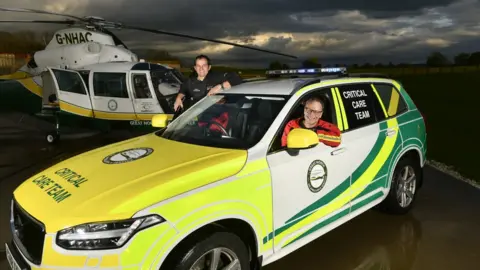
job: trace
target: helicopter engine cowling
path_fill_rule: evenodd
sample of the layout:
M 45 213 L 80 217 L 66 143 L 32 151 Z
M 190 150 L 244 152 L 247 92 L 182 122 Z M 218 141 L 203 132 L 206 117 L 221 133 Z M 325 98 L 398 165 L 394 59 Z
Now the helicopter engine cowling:
M 34 63 L 30 63 L 30 67 L 39 70 L 43 70 L 47 67 L 57 67 L 73 69 L 81 68 L 81 67 L 93 64 L 111 62 L 138 61 L 137 55 L 122 47 L 120 47 L 93 42 L 71 45 L 38 51 L 34 55 Z

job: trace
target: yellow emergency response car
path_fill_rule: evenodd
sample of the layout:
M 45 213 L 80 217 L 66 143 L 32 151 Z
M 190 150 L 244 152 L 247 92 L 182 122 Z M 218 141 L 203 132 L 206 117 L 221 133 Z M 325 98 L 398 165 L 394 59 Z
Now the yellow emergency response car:
M 365 76 L 346 73 L 339 69 L 272 71 L 272 75 L 317 73 L 309 76 L 250 81 L 215 95 L 204 98 L 170 123 L 168 115 L 156 115 L 151 125 L 162 128 L 157 132 L 109 145 L 75 156 L 31 177 L 14 191 L 11 206 L 12 241 L 6 244 L 8 261 L 13 269 L 153 269 L 157 270 L 202 269 L 258 269 L 277 260 L 375 206 L 392 213 L 406 213 L 412 206 L 422 181 L 422 169 L 426 160 L 426 133 L 423 118 L 404 88 L 397 81 L 379 76 Z M 292 129 L 282 141 L 285 127 L 290 120 L 318 115 L 322 120 L 335 125 L 341 131 L 340 138 L 326 135 L 304 128 Z M 322 99 L 322 109 L 313 110 L 304 104 L 312 95 Z

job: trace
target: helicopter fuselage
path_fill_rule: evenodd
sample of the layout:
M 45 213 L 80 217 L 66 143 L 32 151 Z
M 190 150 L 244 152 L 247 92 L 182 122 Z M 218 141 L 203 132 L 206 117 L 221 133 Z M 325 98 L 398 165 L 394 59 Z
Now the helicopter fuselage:
M 57 123 L 62 127 L 75 127 L 106 131 L 120 129 L 149 131 L 154 129 L 150 123 L 151 119 L 155 114 L 164 113 L 173 113 L 173 103 L 181 84 L 185 79 L 179 71 L 163 65 L 143 62 L 129 62 L 127 63 L 108 63 L 86 66 L 77 70 L 60 68 L 49 68 L 39 76 L 1 82 L 0 100 L 3 110 L 13 110 L 35 115 L 53 123 Z

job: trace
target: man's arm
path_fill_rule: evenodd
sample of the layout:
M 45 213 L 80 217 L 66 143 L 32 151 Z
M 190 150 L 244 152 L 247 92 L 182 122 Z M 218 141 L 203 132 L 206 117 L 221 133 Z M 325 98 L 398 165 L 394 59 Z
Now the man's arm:
M 225 81 L 229 83 L 232 86 L 238 85 L 244 82 L 243 81 L 243 80 L 238 73 L 234 72 L 226 72 L 224 75 L 225 79 L 226 79 Z
M 175 101 L 174 106 L 174 111 L 177 111 L 178 107 L 180 107 L 180 105 L 183 109 L 183 103 L 182 98 L 186 96 L 188 88 L 188 80 L 184 82 L 181 85 Z
M 289 132 L 294 128 L 294 124 L 295 120 L 290 120 L 285 127 L 283 132 L 282 135 L 281 142 L 281 146 L 283 147 L 287 146 L 287 137 Z
M 341 144 L 341 132 L 337 126 L 331 123 L 329 123 L 325 121 L 321 121 L 319 125 L 320 129 L 317 129 L 317 134 L 320 142 L 324 143 L 324 144 L 332 147 L 336 147 Z

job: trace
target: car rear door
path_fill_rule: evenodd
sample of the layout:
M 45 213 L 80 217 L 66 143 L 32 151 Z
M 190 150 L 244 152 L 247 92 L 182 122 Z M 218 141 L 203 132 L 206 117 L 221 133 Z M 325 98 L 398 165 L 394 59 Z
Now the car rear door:
M 372 205 L 380 201 L 388 192 L 385 188 L 388 179 L 389 165 L 395 152 L 401 150 L 401 139 L 395 119 L 386 119 L 385 109 L 379 98 L 378 93 L 371 82 L 363 80 L 358 83 L 348 83 L 337 85 L 335 90 L 343 112 L 342 124 L 344 132 L 342 138 L 349 155 L 349 162 L 345 164 L 352 173 L 351 178 L 351 186 L 350 190 L 352 215 L 354 216 L 369 209 Z

